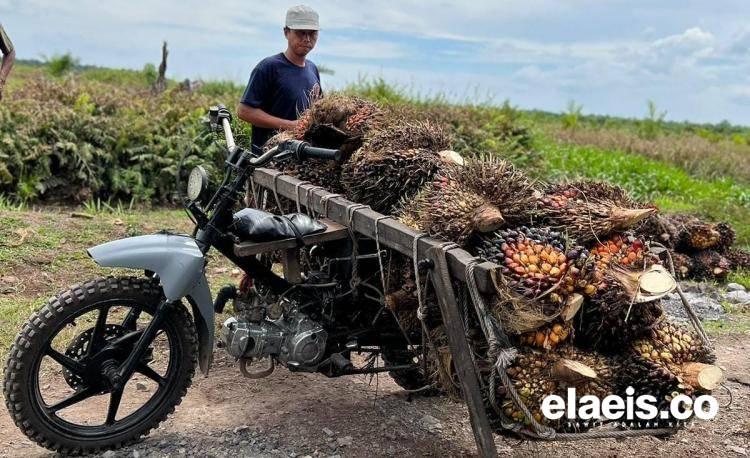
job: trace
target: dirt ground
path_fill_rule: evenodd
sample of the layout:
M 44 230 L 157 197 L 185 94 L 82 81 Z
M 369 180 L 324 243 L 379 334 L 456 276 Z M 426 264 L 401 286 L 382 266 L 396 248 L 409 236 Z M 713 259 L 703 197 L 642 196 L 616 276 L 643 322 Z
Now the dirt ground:
M 270 457 L 325 456 L 476 456 L 476 450 L 465 407 L 447 398 L 408 397 L 386 374 L 372 379 L 362 376 L 328 379 L 318 374 L 292 374 L 281 368 L 264 380 L 243 379 L 236 364 L 220 350 L 215 350 L 215 364 L 208 378 L 197 373 L 185 399 L 170 418 L 138 444 L 103 456 L 266 456 Z M 137 215 L 127 217 L 99 216 L 91 220 L 70 219 L 66 213 L 0 213 L 0 324 L 0 335 L 5 346 L 20 327 L 21 322 L 50 295 L 76 280 L 102 274 L 94 269 L 82 248 L 113 238 L 149 232 L 175 220 L 176 213 L 163 213 L 155 219 Z M 694 421 L 688 428 L 665 440 L 648 437 L 563 443 L 528 442 L 509 437 L 495 436 L 500 455 L 527 456 L 689 456 L 700 455 L 729 457 L 750 455 L 750 331 L 737 330 L 716 335 L 718 363 L 727 371 L 729 392 L 720 389 L 715 393 L 722 407 L 714 421 Z M 0 456 L 51 456 L 50 452 L 32 443 L 16 428 L 5 408 L 0 414 Z M 231 267 L 215 261 L 209 271 L 213 287 L 234 279 Z
M 207 378 L 197 374 L 193 386 L 175 414 L 143 441 L 109 456 L 355 456 L 474 456 L 476 452 L 465 406 L 445 398 L 410 398 L 385 374 L 371 381 L 363 376 L 333 379 L 314 374 L 292 374 L 281 368 L 264 380 L 243 379 L 233 362 L 219 353 L 212 372 Z M 668 439 L 638 438 L 562 443 L 525 442 L 505 437 L 495 437 L 499 452 L 504 455 L 531 456 L 537 455 L 576 456 L 694 456 L 697 451 L 706 456 L 741 456 L 750 452 L 750 339 L 745 335 L 723 335 L 718 342 L 718 363 L 728 371 L 727 387 L 732 393 L 731 405 L 726 406 L 730 399 L 726 392 L 718 392 L 717 397 L 722 405 L 718 417 L 712 421 L 695 421 L 687 429 Z M 49 452 L 29 441 L 13 424 L 7 412 L 0 413 L 0 456 L 51 456 Z

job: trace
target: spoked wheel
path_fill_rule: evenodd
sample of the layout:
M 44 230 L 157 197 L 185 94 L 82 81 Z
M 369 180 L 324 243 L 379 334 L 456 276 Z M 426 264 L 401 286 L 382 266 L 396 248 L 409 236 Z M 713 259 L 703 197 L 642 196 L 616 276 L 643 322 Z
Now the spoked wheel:
M 77 285 L 53 298 L 26 322 L 11 348 L 5 371 L 4 389 L 7 407 L 16 424 L 30 438 L 45 447 L 66 454 L 78 454 L 119 447 L 137 440 L 161 422 L 180 402 L 191 382 L 197 360 L 197 334 L 191 317 L 181 304 L 165 304 L 163 319 L 152 338 L 139 358 L 133 360 L 133 372 L 123 378 L 123 369 L 163 298 L 161 288 L 151 279 L 109 277 Z

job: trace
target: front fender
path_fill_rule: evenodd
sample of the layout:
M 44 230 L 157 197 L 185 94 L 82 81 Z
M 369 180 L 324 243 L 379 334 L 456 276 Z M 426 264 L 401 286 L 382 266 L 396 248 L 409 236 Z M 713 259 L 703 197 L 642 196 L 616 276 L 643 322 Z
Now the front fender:
M 154 234 L 118 240 L 102 244 L 89 249 L 88 253 L 97 264 L 104 267 L 118 267 L 154 271 L 159 277 L 166 300 L 174 302 L 186 297 L 191 304 L 199 339 L 199 363 L 201 371 L 207 374 L 212 358 L 214 334 L 214 313 L 212 297 L 205 274 L 205 263 L 204 256 L 193 238 L 188 236 L 168 234 Z

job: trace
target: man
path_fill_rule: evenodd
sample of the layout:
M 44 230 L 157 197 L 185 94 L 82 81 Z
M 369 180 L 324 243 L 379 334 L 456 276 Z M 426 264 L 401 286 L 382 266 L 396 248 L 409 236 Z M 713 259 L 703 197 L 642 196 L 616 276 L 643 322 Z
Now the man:
M 13 45 L 0 23 L 0 52 L 2 52 L 3 57 L 0 66 L 0 100 L 2 100 L 2 96 L 5 83 L 13 65 L 15 60 L 15 51 Z
M 299 5 L 291 8 L 287 11 L 284 32 L 288 45 L 285 51 L 262 60 L 252 71 L 248 84 L 239 104 L 237 114 L 239 118 L 253 125 L 252 134 L 252 146 L 254 152 L 260 152 L 264 143 L 279 130 L 289 130 L 295 128 L 299 114 L 309 107 L 311 99 L 320 95 L 320 78 L 318 70 L 314 63 L 305 58 L 314 47 L 317 41 L 319 28 L 319 18 L 317 13 L 307 6 Z

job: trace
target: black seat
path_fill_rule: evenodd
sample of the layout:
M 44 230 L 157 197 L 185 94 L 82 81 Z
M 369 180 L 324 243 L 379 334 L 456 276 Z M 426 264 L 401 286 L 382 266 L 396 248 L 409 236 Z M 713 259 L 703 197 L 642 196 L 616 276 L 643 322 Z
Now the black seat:
M 254 208 L 244 208 L 233 215 L 233 222 L 228 229 L 242 241 L 263 242 L 294 238 L 302 245 L 302 238 L 308 235 L 326 231 L 326 226 L 320 222 L 311 218 L 307 214 L 295 213 L 284 215 L 276 215 Z

